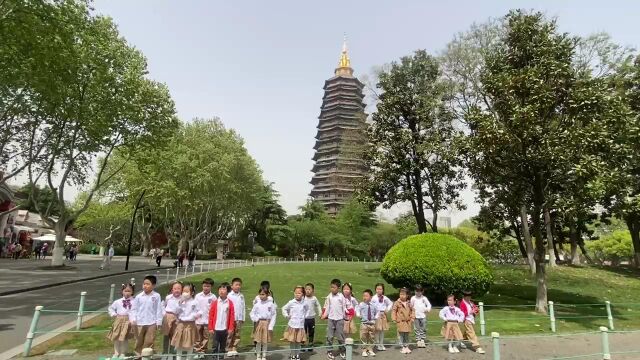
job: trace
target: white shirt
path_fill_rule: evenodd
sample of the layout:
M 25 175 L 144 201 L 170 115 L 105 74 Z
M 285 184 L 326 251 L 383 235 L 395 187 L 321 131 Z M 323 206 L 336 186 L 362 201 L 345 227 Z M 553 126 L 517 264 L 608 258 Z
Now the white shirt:
M 161 297 L 157 292 L 153 291 L 147 294 L 143 291 L 135 297 L 131 311 L 129 315 L 131 321 L 141 326 L 157 324 L 157 326 L 162 326 L 163 310 L 161 304 Z
M 234 321 L 245 321 L 245 304 L 244 295 L 240 292 L 237 293 L 232 290 L 228 295 L 228 299 L 232 301 L 234 305 L 235 317 Z
M 374 295 L 371 302 L 376 305 L 377 308 L 380 313 L 384 313 L 389 312 L 392 308 L 393 304 L 391 300 L 386 296 L 382 294 L 382 300 L 380 300 L 380 296 L 378 295 Z
M 284 317 L 289 319 L 288 324 L 289 328 L 299 329 L 304 327 L 305 314 L 307 313 L 308 307 L 304 300 L 302 299 L 299 301 L 292 298 L 282 309 L 282 313 Z
M 115 254 L 114 248 L 112 247 L 110 247 L 108 251 L 108 257 L 113 257 Z
M 253 305 L 254 305 L 261 301 L 260 297 L 259 296 L 258 294 L 254 299 L 253 301 Z M 268 295 L 267 298 L 268 301 L 270 301 L 274 302 L 275 305 L 275 301 L 274 301 L 272 296 Z
M 250 317 L 253 322 L 257 322 L 260 320 L 269 320 L 270 324 L 276 315 L 276 305 L 268 299 L 267 300 L 254 303 L 253 307 L 250 313 Z
M 198 308 L 201 314 L 200 318 L 196 319 L 196 324 L 201 325 L 208 324 L 208 316 L 211 304 L 216 300 L 216 296 L 210 292 L 207 296 L 203 292 L 199 292 L 201 293 L 196 294 L 195 299 L 198 305 Z
M 460 322 L 460 323 L 464 321 L 464 313 L 457 307 L 455 307 L 451 308 L 447 306 L 440 310 L 439 317 L 444 321 L 455 321 Z
M 176 313 L 178 317 L 178 320 L 185 322 L 194 321 L 201 315 L 198 306 L 197 301 L 192 298 L 183 302 L 180 302 Z
M 227 330 L 227 321 L 229 313 L 229 303 L 230 299 L 228 297 L 223 300 L 218 298 L 217 304 L 217 308 L 215 328 L 216 331 Z
M 419 296 L 413 296 L 410 301 L 411 307 L 413 307 L 415 311 L 415 318 L 422 319 L 426 318 L 426 313 L 430 311 L 432 307 L 429 301 L 426 296 L 423 295 Z
M 130 312 L 133 305 L 134 298 L 132 297 L 125 299 L 124 297 L 115 301 L 109 306 L 108 310 L 110 317 L 121 316 L 128 316 Z M 129 306 L 125 306 L 126 303 Z
M 179 302 L 181 299 L 181 297 L 176 297 L 172 294 L 169 294 L 165 299 L 164 303 L 163 304 L 163 316 L 167 313 L 177 314 L 177 313 L 179 306 Z
M 345 296 L 346 308 L 346 310 L 354 309 L 355 313 L 354 312 L 354 316 L 360 316 L 359 314 L 358 301 L 352 296 L 347 299 Z
M 309 319 L 314 318 L 319 314 L 323 313 L 322 312 L 321 306 L 318 300 L 315 296 L 307 297 L 305 296 L 304 300 L 308 307 L 307 313 L 305 314 L 305 318 Z
M 346 306 L 346 300 L 341 292 L 334 295 L 330 293 L 326 298 L 324 307 L 328 319 L 333 320 L 342 320 L 345 318 Z

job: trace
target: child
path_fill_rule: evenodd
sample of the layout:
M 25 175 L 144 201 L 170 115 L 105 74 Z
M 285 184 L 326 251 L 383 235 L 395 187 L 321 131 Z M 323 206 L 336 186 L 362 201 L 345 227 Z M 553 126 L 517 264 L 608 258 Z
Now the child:
M 294 299 L 290 300 L 282 309 L 282 313 L 285 318 L 289 319 L 287 330 L 285 337 L 289 342 L 291 351 L 290 358 L 292 360 L 300 360 L 300 352 L 301 344 L 306 341 L 306 336 L 304 326 L 305 316 L 308 310 L 308 306 L 303 298 L 304 294 L 304 286 L 296 286 L 294 289 Z
M 128 349 L 128 340 L 134 337 L 133 328 L 130 323 L 129 315 L 132 308 L 132 296 L 134 292 L 134 285 L 130 284 L 123 284 L 121 291 L 123 297 L 110 305 L 108 310 L 110 317 L 115 318 L 112 326 L 107 336 L 114 344 L 114 354 L 112 358 L 125 357 Z
M 372 301 L 376 306 L 378 312 L 378 316 L 376 320 L 376 336 L 377 348 L 380 352 L 386 350 L 384 343 L 384 339 L 385 331 L 389 330 L 389 327 L 386 313 L 390 311 L 393 304 L 389 298 L 384 295 L 385 289 L 384 284 L 379 283 L 375 285 L 376 297 L 375 295 Z
M 464 321 L 464 313 L 459 308 L 455 306 L 455 298 L 452 294 L 447 297 L 447 306 L 440 310 L 439 316 L 444 322 L 441 333 L 449 343 L 448 347 L 449 353 L 458 353 L 459 349 L 454 344 L 454 342 L 458 342 L 463 338 L 458 324 Z
M 226 346 L 228 339 L 228 335 L 235 330 L 235 312 L 234 303 L 229 299 L 228 294 L 231 290 L 231 286 L 227 282 L 223 282 L 218 289 L 218 299 L 212 302 L 209 312 L 208 330 L 210 334 L 215 334 L 214 338 L 215 342 L 214 352 L 217 356 L 218 359 L 224 356 Z
M 156 329 L 160 327 L 162 323 L 163 313 L 162 315 L 161 297 L 154 289 L 157 281 L 156 277 L 152 275 L 147 275 L 143 281 L 143 291 L 135 297 L 129 317 L 133 326 L 137 326 L 135 352 L 138 357 L 141 356 L 142 348 L 153 348 L 155 337 Z
M 335 338 L 339 345 L 340 357 L 345 360 L 346 356 L 344 342 L 344 319 L 346 311 L 346 301 L 342 293 L 338 292 L 341 286 L 341 281 L 338 279 L 332 279 L 330 286 L 330 293 L 326 298 L 321 319 L 328 319 L 327 336 L 326 342 L 329 348 L 333 345 L 333 339 Z M 332 349 L 328 348 L 327 351 L 327 358 L 331 360 L 335 359 Z
M 185 351 L 189 360 L 196 342 L 197 334 L 195 320 L 201 316 L 198 304 L 194 297 L 195 293 L 194 285 L 190 283 L 184 284 L 178 307 L 175 312 L 178 318 L 178 322 L 171 340 L 171 345 L 176 349 L 177 355 L 177 360 L 183 359 L 183 354 Z
M 263 287 L 268 293 L 267 299 L 273 303 L 275 312 L 277 309 L 277 305 L 275 302 L 273 294 L 270 288 L 270 282 L 267 280 L 263 280 L 260 285 L 261 290 Z M 269 341 L 271 341 L 276 320 L 276 316 L 273 316 L 271 321 L 268 325 L 268 331 Z M 254 299 L 253 304 L 254 305 L 260 301 L 261 301 L 260 296 L 261 295 L 257 295 Z M 254 346 L 258 344 L 254 341 Z M 254 322 L 254 333 L 255 331 L 255 324 Z M 277 311 L 276 314 L 277 316 Z
M 363 293 L 363 301 L 358 306 L 358 311 L 361 319 L 360 338 L 363 344 L 363 348 L 362 357 L 366 357 L 370 356 L 373 357 L 376 355 L 373 351 L 374 338 L 375 334 L 375 323 L 379 313 L 375 305 L 371 301 L 373 293 L 370 289 L 366 289 Z
M 411 299 L 410 303 L 415 313 L 414 329 L 417 345 L 417 347 L 422 348 L 426 347 L 426 329 L 427 315 L 431 310 L 432 306 L 426 296 L 423 295 L 423 287 L 420 285 L 415 285 L 415 295 Z
M 253 338 L 256 348 L 256 356 L 257 360 L 266 360 L 267 345 L 271 340 L 269 329 L 269 325 L 275 317 L 276 313 L 276 308 L 274 302 L 269 299 L 269 292 L 268 288 L 263 286 L 259 289 L 257 302 L 254 301 L 253 307 L 250 313 L 250 317 L 254 324 Z
M 357 329 L 356 328 L 354 317 L 359 316 L 357 312 L 358 304 L 357 300 L 352 296 L 352 285 L 347 282 L 342 285 L 342 292 L 344 297 L 346 301 L 346 309 L 344 327 L 344 333 L 345 337 L 352 337 L 352 335 L 356 333 Z
M 307 305 L 307 312 L 305 315 L 305 321 L 304 326 L 307 339 L 307 344 L 306 351 L 312 351 L 314 339 L 315 329 L 315 317 L 322 314 L 322 310 L 318 300 L 314 295 L 314 283 L 307 283 L 305 286 L 305 302 Z
M 163 345 L 163 354 L 169 354 L 171 350 L 170 345 L 172 339 L 177 325 L 177 313 L 183 290 L 183 286 L 181 282 L 177 281 L 171 284 L 169 295 L 167 295 L 163 304 L 163 318 L 162 323 Z
M 196 327 L 197 333 L 195 351 L 201 354 L 205 353 L 208 349 L 209 338 L 208 327 L 208 313 L 212 302 L 216 300 L 216 296 L 211 291 L 214 281 L 210 278 L 205 278 L 202 282 L 202 291 L 195 296 L 199 311 L 203 315 L 196 319 Z
M 234 303 L 235 313 L 235 320 L 234 330 L 229 332 L 228 343 L 228 351 L 227 356 L 238 356 L 237 347 L 240 342 L 241 329 L 245 319 L 245 304 L 244 295 L 241 293 L 242 281 L 239 277 L 232 279 L 231 287 L 232 291 L 228 295 L 229 299 Z
M 409 290 L 406 288 L 401 288 L 399 292 L 399 299 L 393 304 L 391 313 L 392 319 L 396 324 L 401 346 L 402 346 L 401 353 L 406 354 L 412 353 L 409 347 L 409 334 L 413 321 L 414 323 L 415 315 L 414 311 L 409 301 Z
M 478 308 L 475 304 L 471 299 L 471 292 L 465 291 L 463 294 L 463 298 L 459 305 L 461 310 L 464 314 L 464 326 L 465 330 L 464 339 L 468 340 L 471 344 L 473 350 L 480 354 L 485 354 L 485 352 L 480 346 L 480 344 L 474 330 L 475 316 L 478 312 Z M 461 342 L 461 347 L 465 349 L 465 344 Z

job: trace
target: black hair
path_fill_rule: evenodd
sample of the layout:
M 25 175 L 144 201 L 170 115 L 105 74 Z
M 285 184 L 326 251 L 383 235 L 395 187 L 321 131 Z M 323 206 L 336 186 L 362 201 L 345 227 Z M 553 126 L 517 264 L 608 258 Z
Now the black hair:
M 264 292 L 266 295 L 270 295 L 270 292 L 268 288 L 264 286 L 261 286 L 258 291 L 258 295 Z
M 417 292 L 423 292 L 424 290 L 423 286 L 419 284 L 417 284 L 416 286 L 415 284 L 414 291 Z
M 343 291 L 345 287 L 349 287 L 350 291 L 353 291 L 353 288 L 351 283 L 347 282 L 346 282 L 342 285 L 342 289 Z
M 224 282 L 219 285 L 218 289 L 223 288 L 224 288 L 228 291 L 226 292 L 231 292 L 231 287 L 229 283 L 228 282 Z
M 190 292 L 192 297 L 194 296 L 195 292 L 195 287 L 193 283 L 189 282 L 183 284 L 183 292 L 185 287 L 189 287 L 191 291 Z
M 375 284 L 375 285 L 374 289 L 378 289 L 376 288 L 380 287 L 382 288 L 382 292 L 384 296 L 385 290 L 385 285 L 382 283 L 379 283 Z
M 150 281 L 152 285 L 156 285 L 157 281 L 157 280 L 156 276 L 152 275 L 148 275 L 144 277 L 143 282 L 144 280 L 148 280 Z
M 180 281 L 177 280 L 172 282 L 171 281 L 170 285 L 167 290 L 167 294 L 170 295 L 171 295 L 173 291 L 173 287 L 177 284 L 178 284 L 182 287 L 184 287 L 184 284 Z
M 410 293 L 409 289 L 405 287 L 404 287 L 400 289 L 399 290 L 399 294 L 405 293 L 408 296 Z
M 365 289 L 363 292 L 363 294 L 366 293 L 370 295 L 371 296 L 373 296 L 373 291 L 370 289 Z
M 121 294 L 126 288 L 130 288 L 132 291 L 132 293 L 135 293 L 135 285 L 134 285 L 130 283 L 125 283 L 127 284 L 122 284 L 121 290 Z
M 237 282 L 241 284 L 242 284 L 242 282 L 241 278 L 235 277 L 237 278 L 233 278 L 231 282 L 231 284 L 233 284 Z
M 303 297 L 305 292 L 304 286 L 300 285 L 296 285 L 294 288 L 294 294 L 296 290 L 300 289 L 302 291 Z
M 447 301 L 449 298 L 453 298 L 454 302 L 455 302 L 456 299 L 455 296 L 456 295 L 450 294 L 448 295 L 447 296 Z
M 213 286 L 215 283 L 213 279 L 209 278 L 205 278 L 202 282 L 203 285 L 206 284 Z
M 268 280 L 264 280 L 260 283 L 260 287 L 267 287 L 265 288 L 270 289 L 270 282 Z
M 311 287 L 312 290 L 315 290 L 314 284 L 312 283 L 309 283 L 305 284 L 305 287 Z
M 336 285 L 339 289 L 341 286 L 341 281 L 338 279 L 332 279 L 331 281 L 331 285 Z

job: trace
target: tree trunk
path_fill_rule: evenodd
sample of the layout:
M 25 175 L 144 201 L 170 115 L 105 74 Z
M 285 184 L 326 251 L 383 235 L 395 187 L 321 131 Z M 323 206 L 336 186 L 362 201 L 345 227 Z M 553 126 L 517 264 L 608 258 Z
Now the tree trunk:
M 540 313 L 547 314 L 547 288 L 546 281 L 545 266 L 544 261 L 536 261 L 536 280 L 537 284 L 536 305 L 536 311 Z
M 433 232 L 436 233 L 438 232 L 437 219 L 438 221 L 438 215 L 437 211 L 433 211 L 432 209 L 432 220 L 431 227 Z
M 66 227 L 67 219 L 61 216 L 55 224 L 54 228 L 56 237 L 55 243 L 52 252 L 51 262 L 51 266 L 64 266 L 64 250 L 66 234 Z
M 532 275 L 536 273 L 536 268 L 534 258 L 534 250 L 530 232 L 529 231 L 528 219 L 526 206 L 522 204 L 521 209 L 521 219 L 523 232 L 523 236 L 526 248 L 526 255 L 528 264 Z
M 425 233 L 427 232 L 427 228 L 426 221 L 424 217 L 424 212 L 421 207 L 418 207 L 415 200 L 412 199 L 410 202 L 412 206 L 412 211 L 415 219 L 419 234 Z
M 511 226 L 515 234 L 515 236 L 523 259 L 527 259 L 527 254 L 521 234 L 520 230 L 516 223 L 514 222 L 513 221 Z
M 571 264 L 574 265 L 580 265 L 580 260 L 578 252 L 578 240 L 577 236 L 578 236 L 575 222 L 573 218 L 571 218 L 569 222 L 570 239 L 571 247 Z
M 542 207 L 545 202 L 541 176 L 538 172 L 534 175 L 533 198 L 533 210 L 532 217 L 533 229 L 535 240 L 535 256 L 537 280 L 536 311 L 542 313 L 546 314 L 547 310 L 547 291 L 546 282 L 545 259 L 545 247 L 543 239 L 542 231 L 541 216 L 543 211 Z M 549 260 L 552 261 L 553 257 Z
M 631 235 L 634 252 L 634 265 L 638 268 L 640 268 L 640 217 L 635 214 L 629 214 L 625 219 L 629 230 Z
M 555 250 L 552 229 L 550 212 L 547 204 L 544 207 L 544 216 L 546 232 L 547 242 L 547 250 L 549 258 L 549 264 L 551 268 L 556 267 L 556 261 L 557 255 Z

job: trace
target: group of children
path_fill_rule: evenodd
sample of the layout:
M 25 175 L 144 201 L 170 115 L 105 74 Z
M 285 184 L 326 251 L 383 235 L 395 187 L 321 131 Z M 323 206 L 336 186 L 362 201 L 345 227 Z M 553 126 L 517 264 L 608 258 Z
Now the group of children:
M 113 302 L 109 308 L 109 314 L 116 319 L 107 337 L 114 343 L 114 357 L 124 357 L 128 349 L 128 340 L 135 338 L 135 353 L 139 357 L 143 348 L 152 348 L 157 330 L 163 333 L 163 355 L 175 351 L 177 360 L 194 357 L 193 351 L 202 356 L 209 348 L 209 338 L 213 337 L 213 352 L 218 355 L 237 356 L 241 330 L 245 321 L 245 300 L 241 291 L 242 279 L 234 278 L 231 283 L 223 282 L 218 287 L 217 296 L 212 293 L 214 281 L 208 278 L 202 281 L 202 291 L 197 294 L 193 284 L 176 282 L 171 285 L 170 292 L 163 301 L 155 290 L 156 276 L 146 276 L 143 282 L 143 291 L 133 298 L 134 286 L 128 283 L 122 287 L 122 299 Z M 384 293 L 384 283 L 375 284 L 375 292 L 369 289 L 363 291 L 361 303 L 353 297 L 351 284 L 335 279 L 330 283 L 330 291 L 321 306 L 312 283 L 297 286 L 293 289 L 294 297 L 281 308 L 281 313 L 288 321 L 282 339 L 290 343 L 290 360 L 299 360 L 301 352 L 312 351 L 317 316 L 327 321 L 326 343 L 328 347 L 327 358 L 333 360 L 337 355 L 345 359 L 344 339 L 356 334 L 359 322 L 363 357 L 375 356 L 374 347 L 379 351 L 385 351 L 384 341 L 385 331 L 389 330 L 388 313 L 396 326 L 402 354 L 410 354 L 409 333 L 414 330 L 418 347 L 426 347 L 426 318 L 432 307 L 420 286 L 415 286 L 415 295 L 410 298 L 410 291 L 405 288 L 400 289 L 398 301 L 392 302 Z M 440 311 L 440 317 L 444 322 L 442 334 L 449 343 L 448 348 L 451 353 L 459 352 L 458 346 L 464 347 L 462 332 L 458 324 L 463 322 L 465 330 L 465 339 L 470 341 L 474 351 L 484 353 L 479 344 L 473 328 L 477 308 L 471 300 L 471 293 L 466 293 L 459 306 L 455 306 L 455 298 L 451 295 L 447 298 L 448 305 Z M 252 334 L 257 360 L 266 360 L 268 344 L 272 341 L 277 311 L 277 305 L 268 281 L 263 281 L 254 300 L 249 316 L 253 326 Z M 338 344 L 338 353 L 334 353 L 332 347 L 335 340 Z

